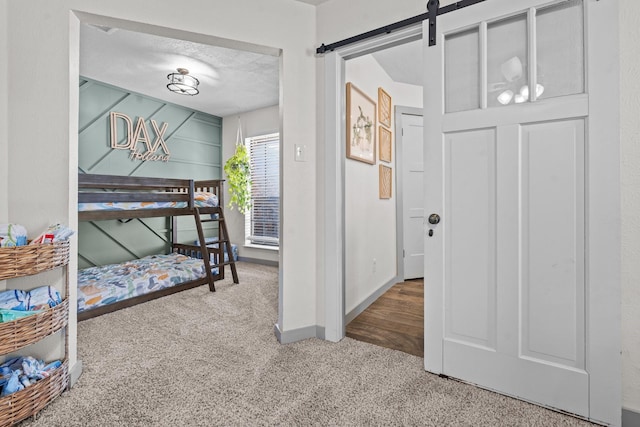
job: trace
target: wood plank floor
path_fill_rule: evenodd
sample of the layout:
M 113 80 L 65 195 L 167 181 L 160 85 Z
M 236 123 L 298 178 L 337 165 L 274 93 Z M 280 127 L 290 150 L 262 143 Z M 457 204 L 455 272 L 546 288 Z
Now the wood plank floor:
M 424 357 L 424 305 L 423 279 L 417 279 L 396 284 L 346 326 L 346 335 L 354 339 Z

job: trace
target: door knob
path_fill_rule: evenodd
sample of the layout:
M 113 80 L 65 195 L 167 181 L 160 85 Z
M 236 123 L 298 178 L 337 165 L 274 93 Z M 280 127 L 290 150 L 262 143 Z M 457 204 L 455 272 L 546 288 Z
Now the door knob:
M 438 224 L 440 221 L 440 217 L 438 214 L 432 213 L 428 218 L 428 222 L 433 225 Z

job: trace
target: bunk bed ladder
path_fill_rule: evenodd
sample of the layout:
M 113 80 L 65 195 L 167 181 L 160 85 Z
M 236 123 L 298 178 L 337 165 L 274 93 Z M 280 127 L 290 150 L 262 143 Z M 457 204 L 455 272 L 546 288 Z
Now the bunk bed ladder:
M 204 235 L 202 231 L 202 223 L 211 222 L 218 222 L 218 248 L 217 263 L 213 266 L 218 266 L 220 278 L 224 279 L 224 269 L 226 265 L 230 266 L 234 283 L 237 284 L 239 283 L 235 261 L 232 253 L 230 240 L 223 212 L 221 208 L 216 218 L 202 219 L 198 210 L 196 209 L 195 215 L 197 224 L 200 242 L 205 242 Z M 209 254 L 205 244 L 203 248 L 203 258 L 209 258 L 204 256 L 204 254 Z M 227 255 L 227 261 L 225 261 L 224 256 L 225 251 Z
M 202 222 L 203 222 L 200 217 L 199 211 L 196 207 L 194 210 L 194 218 L 201 250 L 202 257 L 205 269 L 207 279 L 208 279 L 210 291 L 215 292 L 215 286 L 214 279 L 211 267 L 211 262 L 203 231 Z M 224 266 L 219 266 L 219 274 L 224 274 L 223 270 Z

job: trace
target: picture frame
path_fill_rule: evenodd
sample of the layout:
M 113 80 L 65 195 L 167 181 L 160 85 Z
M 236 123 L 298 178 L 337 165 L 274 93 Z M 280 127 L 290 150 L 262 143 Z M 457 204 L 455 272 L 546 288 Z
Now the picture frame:
M 392 196 L 392 168 L 381 164 L 379 166 L 379 199 L 390 199 Z
M 384 127 L 380 126 L 379 129 L 378 141 L 379 151 L 379 157 L 380 161 L 383 161 L 388 163 L 392 163 L 392 132 Z
M 378 87 L 378 113 L 379 123 L 390 129 L 391 127 L 391 120 L 392 98 L 382 87 Z
M 346 86 L 346 154 L 348 158 L 370 164 L 376 164 L 376 103 L 363 92 L 350 82 Z

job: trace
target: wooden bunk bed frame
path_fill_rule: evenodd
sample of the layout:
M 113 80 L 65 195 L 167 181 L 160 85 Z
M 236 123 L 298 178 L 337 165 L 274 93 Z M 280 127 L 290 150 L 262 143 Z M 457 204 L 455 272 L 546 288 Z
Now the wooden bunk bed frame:
M 172 217 L 171 251 L 188 256 L 202 258 L 206 273 L 204 278 L 189 281 L 170 287 L 78 313 L 78 321 L 87 319 L 185 290 L 208 284 L 210 291 L 215 292 L 215 281 L 224 279 L 225 266 L 230 265 L 234 283 L 239 282 L 223 211 L 223 180 L 210 180 L 196 181 L 189 179 L 175 179 L 88 174 L 78 173 L 78 203 L 137 202 L 186 202 L 186 208 L 163 208 L 145 209 L 78 211 L 78 221 L 84 221 L 164 217 Z M 177 244 L 177 220 L 178 216 L 194 216 L 199 245 Z M 202 227 L 203 222 L 217 222 L 218 234 L 217 248 L 208 247 Z M 195 192 L 209 192 L 217 195 L 218 201 L 217 207 L 197 207 L 195 201 Z M 218 273 L 214 275 L 212 269 L 218 267 Z M 200 215 L 211 215 L 204 220 Z M 229 260 L 224 260 L 225 249 Z

